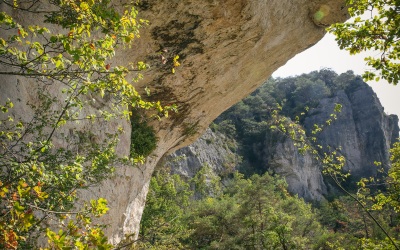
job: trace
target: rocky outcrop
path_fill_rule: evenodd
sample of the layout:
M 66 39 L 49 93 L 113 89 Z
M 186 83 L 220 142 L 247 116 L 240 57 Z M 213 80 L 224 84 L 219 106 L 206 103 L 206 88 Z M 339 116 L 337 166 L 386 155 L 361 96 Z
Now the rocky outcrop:
M 315 44 L 325 33 L 324 27 L 334 22 L 344 21 L 347 17 L 343 6 L 345 0 L 279 0 L 265 1 L 253 0 L 197 1 L 187 0 L 175 1 L 142 0 L 139 7 L 140 17 L 150 20 L 150 25 L 143 30 L 140 38 L 134 47 L 117 53 L 115 60 L 119 62 L 126 62 L 142 60 L 150 64 L 152 68 L 144 75 L 144 79 L 136 87 L 140 90 L 146 86 L 152 91 L 152 98 L 166 104 L 174 103 L 178 105 L 179 112 L 161 123 L 154 122 L 158 139 L 158 146 L 145 164 L 136 168 L 119 166 L 113 178 L 90 190 L 80 193 L 83 199 L 101 196 L 108 200 L 110 207 L 108 215 L 102 219 L 104 224 L 108 224 L 107 233 L 113 243 L 119 242 L 124 235 L 137 232 L 151 175 L 156 164 L 166 152 L 171 152 L 190 143 L 223 111 L 251 92 L 262 83 L 279 67 L 296 54 Z M 3 77 L 0 86 L 0 100 L 11 99 L 15 104 L 14 112 L 28 119 L 32 112 L 26 105 L 27 102 L 35 103 L 34 81 L 18 76 Z M 116 129 L 115 124 L 93 125 L 83 122 L 70 129 L 76 130 L 89 129 L 101 139 L 104 131 Z M 121 136 L 118 151 L 121 155 L 129 153 L 130 142 L 129 123 L 121 120 L 119 124 L 126 128 L 126 133 Z M 44 20 L 39 14 L 25 13 L 15 17 L 24 26 Z M 170 62 L 173 55 L 179 55 L 181 64 L 174 75 L 170 73 L 171 64 L 162 64 L 160 57 L 161 51 Z M 1 4 L 1 9 L 16 15 L 12 8 Z M 60 86 L 54 85 L 52 92 L 55 96 L 59 96 Z M 45 10 L 48 6 L 44 5 L 40 7 Z
M 358 76 L 346 84 L 347 88 L 334 91 L 330 97 L 322 98 L 316 107 L 310 110 L 304 120 L 303 126 L 308 132 L 313 129 L 314 124 L 323 125 L 324 129 L 317 135 L 317 144 L 322 145 L 324 149 L 321 153 L 328 152 L 328 148 L 337 149 L 346 159 L 344 170 L 350 172 L 350 181 L 356 181 L 363 177 L 378 176 L 378 168 L 373 162 L 381 162 L 386 169 L 390 166 L 389 157 L 389 149 L 399 136 L 399 121 L 397 115 L 387 115 L 373 90 Z M 300 154 L 291 139 L 271 133 L 266 136 L 263 146 L 262 163 L 268 166 L 269 170 L 285 177 L 288 184 L 288 188 L 291 193 L 297 194 L 307 200 L 320 200 L 326 195 L 335 191 L 323 177 L 321 163 L 316 161 L 311 153 Z M 342 104 L 341 112 L 337 116 L 337 120 L 326 126 L 326 121 L 330 119 L 336 104 Z
M 396 115 L 386 115 L 378 98 L 371 88 L 358 76 L 343 90 L 338 91 L 333 97 L 322 99 L 317 107 L 310 112 L 304 123 L 305 128 L 309 130 L 312 129 L 313 124 L 322 124 L 328 119 L 336 103 L 342 104 L 342 110 L 338 115 L 337 120 L 323 130 L 317 137 L 321 145 L 339 149 L 346 158 L 345 170 L 350 171 L 351 175 L 356 179 L 363 177 L 376 176 L 378 169 L 373 162 L 381 162 L 386 169 L 389 167 L 389 150 L 391 145 L 396 141 L 399 136 L 399 121 Z
M 207 165 L 216 174 L 222 175 L 233 171 L 240 161 L 240 157 L 237 153 L 237 146 L 235 141 L 226 137 L 220 133 L 215 133 L 208 128 L 204 134 L 192 144 L 188 146 L 178 150 L 171 154 L 165 157 L 164 161 L 160 163 L 167 166 L 171 169 L 171 173 L 180 175 L 187 178 L 191 178 L 195 176 L 198 171 L 203 167 Z

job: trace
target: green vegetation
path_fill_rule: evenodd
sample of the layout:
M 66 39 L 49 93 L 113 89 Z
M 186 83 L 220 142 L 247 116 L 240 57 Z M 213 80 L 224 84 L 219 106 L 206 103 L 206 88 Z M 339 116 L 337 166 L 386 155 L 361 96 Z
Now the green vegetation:
M 399 197 L 398 185 L 389 185 L 387 190 L 376 196 L 367 192 L 364 185 L 359 184 L 363 194 L 362 203 L 358 203 L 348 196 L 338 197 L 330 201 L 323 201 L 313 207 L 299 198 L 288 193 L 285 181 L 278 177 L 273 177 L 266 173 L 262 176 L 256 175 L 247 178 L 235 172 L 232 178 L 222 181 L 215 177 L 210 179 L 209 173 L 202 171 L 193 179 L 184 181 L 177 175 L 170 175 L 168 169 L 161 169 L 152 177 L 149 194 L 142 220 L 140 233 L 136 248 L 141 249 L 396 249 L 400 239 L 398 232 L 400 222 L 398 198 L 395 202 L 390 197 Z M 394 177 L 393 173 L 398 171 L 398 154 L 400 143 L 392 151 L 392 158 L 395 170 L 390 171 L 387 183 L 398 183 L 398 176 Z M 370 214 L 383 226 L 392 239 L 390 240 L 368 215 L 362 205 L 366 205 Z M 208 192 L 199 197 L 193 194 L 199 191 L 194 183 L 200 186 L 208 185 Z
M 141 118 L 138 114 L 133 114 L 130 119 L 131 121 L 132 132 L 131 133 L 131 146 L 130 153 L 132 158 L 145 157 L 147 156 L 156 148 L 157 140 L 153 127 L 149 126 L 146 121 Z
M 140 71 L 147 67 L 143 62 L 113 65 L 109 62 L 114 56 L 117 49 L 129 48 L 133 40 L 139 36 L 139 29 L 148 22 L 136 18 L 137 12 L 132 4 L 125 5 L 123 10 L 116 11 L 109 1 L 51 1 L 44 3 L 37 1 L 1 1 L 2 9 L 0 13 L 0 74 L 19 78 L 23 83 L 30 82 L 29 90 L 38 97 L 25 104 L 2 99 L 0 105 L 0 249 L 35 249 L 38 238 L 49 244 L 44 249 L 112 249 L 102 230 L 106 226 L 97 224 L 92 221 L 108 212 L 107 202 L 104 198 L 88 201 L 81 201 L 82 206 L 76 206 L 78 189 L 88 188 L 111 176 L 116 166 L 121 164 L 133 166 L 144 159 L 141 154 L 148 155 L 155 145 L 154 135 L 149 127 L 140 122 L 132 128 L 141 130 L 141 138 L 133 137 L 134 149 L 132 157 L 117 155 L 115 149 L 123 129 L 114 125 L 123 119 L 129 120 L 132 115 L 131 110 L 151 110 L 152 116 L 167 116 L 169 107 L 162 107 L 159 102 L 148 102 L 142 99 L 132 84 L 141 78 Z M 12 17 L 10 13 L 15 13 L 19 16 L 32 15 L 44 24 L 31 24 L 24 26 Z M 15 105 L 27 105 L 32 110 L 31 114 L 17 114 Z M 101 127 L 109 131 L 92 130 L 93 127 Z M 75 126 L 81 122 L 85 122 L 85 126 Z M 44 6 L 50 8 L 43 11 Z
M 289 195 L 286 190 L 286 184 L 281 178 L 274 178 L 266 174 L 262 176 L 255 175 L 248 179 L 237 173 L 228 181 L 224 183 L 220 181 L 214 183 L 209 193 L 194 199 L 193 192 L 189 187 L 189 183 L 208 183 L 206 172 L 200 173 L 203 177 L 185 182 L 177 175 L 169 175 L 165 169 L 156 173 L 152 180 L 146 207 L 142 219 L 138 247 L 148 249 L 304 249 L 309 249 L 313 246 L 319 244 L 318 239 L 326 233 L 317 220 L 317 215 L 310 206 L 300 199 Z
M 396 0 L 347 0 L 349 7 L 349 14 L 353 17 L 352 21 L 344 23 L 339 23 L 331 26 L 328 31 L 336 35 L 338 43 L 341 49 L 346 49 L 352 54 L 356 54 L 368 50 L 373 50 L 379 53 L 379 57 L 369 57 L 365 58 L 367 64 L 373 68 L 373 71 L 366 71 L 363 77 L 367 80 L 379 79 L 382 78 L 395 85 L 400 81 L 400 65 L 399 61 L 400 57 L 400 41 L 399 37 L 400 25 L 400 2 Z M 359 17 L 364 14 L 365 18 Z

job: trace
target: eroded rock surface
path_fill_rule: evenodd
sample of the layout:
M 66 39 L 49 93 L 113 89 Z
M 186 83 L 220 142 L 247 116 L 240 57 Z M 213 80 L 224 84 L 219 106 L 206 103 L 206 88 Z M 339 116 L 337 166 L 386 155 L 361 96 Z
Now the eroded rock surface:
M 107 232 L 113 243 L 117 243 L 127 234 L 137 233 L 150 178 L 155 165 L 164 154 L 189 144 L 223 111 L 250 93 L 290 58 L 316 43 L 325 34 L 324 27 L 330 23 L 343 21 L 347 18 L 343 0 L 273 0 L 269 1 L 251 0 L 198 1 L 192 0 L 175 0 L 169 1 L 143 0 L 140 5 L 140 17 L 150 20 L 150 25 L 142 31 L 141 37 L 133 48 L 118 53 L 116 59 L 120 62 L 143 60 L 150 64 L 151 68 L 137 87 L 140 91 L 145 86 L 151 88 L 153 100 L 161 100 L 163 104 L 176 103 L 179 107 L 179 113 L 160 123 L 155 123 L 158 139 L 158 146 L 145 165 L 135 168 L 120 166 L 114 177 L 89 191 L 82 192 L 82 198 L 103 197 L 109 201 L 110 211 L 102 221 L 109 225 Z M 14 112 L 28 116 L 30 111 L 24 104 L 35 99 L 32 83 L 22 77 L 11 76 L 3 79 L 0 85 L 0 99 L 11 98 L 16 105 Z M 123 155 L 130 151 L 129 130 L 121 138 L 118 152 Z M 101 137 L 102 132 L 116 127 L 110 124 L 105 127 L 91 127 L 83 122 L 73 129 L 89 128 Z M 23 25 L 37 22 L 41 17 L 28 14 L 17 18 Z M 175 74 L 171 73 L 172 58 L 179 54 L 181 66 L 177 69 Z M 161 55 L 170 60 L 167 64 L 161 64 Z M 128 122 L 120 121 L 124 127 L 129 128 Z
M 331 97 L 322 99 L 316 108 L 311 110 L 305 119 L 304 125 L 307 130 L 312 130 L 315 124 L 324 124 L 329 118 L 337 103 L 342 104 L 342 109 L 337 118 L 330 126 L 326 126 L 317 137 L 319 143 L 326 151 L 329 147 L 333 149 L 339 149 L 340 154 L 346 158 L 344 169 L 352 175 L 349 181 L 354 182 L 349 186 L 354 186 L 354 183 L 362 178 L 375 177 L 379 175 L 377 166 L 373 162 L 380 162 L 387 171 L 390 165 L 389 156 L 390 147 L 396 142 L 399 135 L 398 117 L 394 115 L 386 115 L 376 93 L 358 76 L 348 86 L 345 90 L 339 90 Z M 284 139 L 273 146 L 274 152 L 268 155 L 268 161 L 275 172 L 286 178 L 291 193 L 295 193 L 307 200 L 321 200 L 325 195 L 336 192 L 331 189 L 328 178 L 323 178 L 321 164 L 315 161 L 310 153 L 300 154 L 291 140 Z
M 389 149 L 396 141 L 399 136 L 398 116 L 394 115 L 387 115 L 384 110 L 378 98 L 370 86 L 363 82 L 361 78 L 357 77 L 347 86 L 345 90 L 338 91 L 333 97 L 322 99 L 317 107 L 311 111 L 305 122 L 306 129 L 312 129 L 313 124 L 321 124 L 328 119 L 336 103 L 342 104 L 342 110 L 338 115 L 338 119 L 329 126 L 326 127 L 318 136 L 321 145 L 325 147 L 340 148 L 340 151 L 347 159 L 344 169 L 351 172 L 352 178 L 357 179 L 364 177 L 376 176 L 378 173 L 378 169 L 373 162 L 381 162 L 386 169 L 390 166 L 389 157 Z
M 216 174 L 223 175 L 227 173 L 232 172 L 241 160 L 237 153 L 237 143 L 232 139 L 230 139 L 220 133 L 215 133 L 210 129 L 208 128 L 203 135 L 190 145 L 180 149 L 165 157 L 164 161 L 160 162 L 161 167 L 164 165 L 170 168 L 172 174 L 178 174 L 186 178 L 193 178 L 201 168 L 207 166 Z

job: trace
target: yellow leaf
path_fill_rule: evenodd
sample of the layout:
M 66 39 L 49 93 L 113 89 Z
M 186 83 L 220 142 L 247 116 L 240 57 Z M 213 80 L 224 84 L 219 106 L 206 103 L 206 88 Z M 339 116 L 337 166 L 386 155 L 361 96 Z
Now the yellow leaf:
M 85 2 L 81 2 L 80 4 L 80 8 L 84 11 L 89 9 L 89 5 Z

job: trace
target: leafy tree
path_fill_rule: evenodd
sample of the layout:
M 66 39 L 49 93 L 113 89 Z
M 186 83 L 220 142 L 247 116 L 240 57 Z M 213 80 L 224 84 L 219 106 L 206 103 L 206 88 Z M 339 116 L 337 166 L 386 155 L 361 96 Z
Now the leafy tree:
M 388 249 L 399 249 L 400 245 L 400 239 L 398 235 L 398 231 L 400 227 L 400 205 L 399 201 L 400 193 L 400 174 L 400 143 L 398 142 L 393 145 L 391 152 L 391 166 L 386 174 L 386 176 L 383 181 L 373 178 L 367 179 L 361 179 L 359 183 L 359 190 L 356 198 L 358 203 L 365 207 L 368 211 L 368 214 L 374 214 L 374 218 L 372 218 L 383 234 L 380 240 L 376 240 L 376 238 L 367 238 L 363 243 L 366 248 L 372 248 L 377 245 L 382 244 L 388 245 Z M 385 219 L 378 222 L 380 216 Z M 376 189 L 376 186 L 383 186 L 383 188 Z M 380 162 L 376 164 L 380 167 Z
M 185 249 L 181 241 L 187 237 L 189 233 L 185 219 L 185 210 L 189 203 L 189 200 L 193 193 L 190 189 L 190 185 L 182 180 L 179 175 L 170 175 L 168 169 L 159 169 L 151 179 L 149 192 L 147 196 L 145 209 L 142 216 L 138 246 L 136 247 L 150 249 Z
M 35 248 L 38 239 L 48 238 L 48 247 L 54 249 L 87 248 L 107 249 L 111 248 L 102 231 L 103 225 L 93 224 L 93 218 L 101 216 L 108 211 L 106 199 L 88 201 L 81 207 L 74 207 L 78 189 L 87 188 L 111 176 L 117 164 L 131 165 L 144 159 L 137 153 L 149 153 L 136 151 L 133 159 L 128 156 L 118 156 L 115 151 L 119 135 L 124 132 L 121 127 L 115 127 L 114 131 L 94 133 L 90 131 L 89 127 L 130 118 L 134 109 L 145 110 L 152 109 L 155 116 L 166 116 L 169 110 L 157 103 L 144 101 L 132 85 L 141 78 L 140 71 L 147 67 L 143 62 L 131 63 L 124 65 L 111 65 L 110 61 L 115 54 L 117 48 L 129 47 L 135 37 L 139 36 L 139 28 L 147 22 L 136 18 L 137 12 L 133 5 L 126 5 L 117 12 L 108 0 L 90 1 L 5 1 L 0 3 L 4 7 L 0 13 L 0 74 L 18 77 L 31 84 L 30 88 L 33 93 L 37 92 L 37 101 L 27 104 L 32 111 L 32 117 L 27 117 L 13 112 L 14 102 L 0 99 L 0 249 Z M 10 13 L 35 15 L 40 23 L 24 25 L 16 21 Z M 79 130 L 75 128 L 75 124 L 84 121 L 88 126 Z M 128 81 L 128 76 L 134 79 Z
M 222 192 L 218 192 L 222 186 L 221 181 L 216 191 L 210 192 L 211 196 L 204 196 L 200 199 L 187 199 L 189 193 L 185 192 L 178 193 L 180 183 L 174 180 L 179 179 L 176 175 L 172 176 L 158 173 L 152 180 L 148 201 L 142 221 L 141 230 L 147 248 L 156 247 L 160 249 L 166 248 L 203 249 L 308 249 L 317 244 L 319 238 L 324 235 L 324 231 L 317 220 L 317 216 L 308 204 L 299 198 L 290 196 L 286 190 L 286 183 L 281 179 L 272 177 L 267 174 L 263 176 L 255 175 L 248 179 L 243 178 L 241 174 L 235 173 L 233 179 L 224 181 Z M 157 236 L 149 238 L 155 241 L 147 240 L 144 232 L 153 233 Z M 181 202 L 183 197 L 186 202 Z
M 193 198 L 198 199 L 203 199 L 201 198 L 212 196 L 212 197 L 220 195 L 222 191 L 221 184 L 221 179 L 212 169 L 208 164 L 204 164 L 193 177 L 194 178 L 191 178 L 189 182 L 194 192 Z
M 400 142 L 396 142 L 392 148 L 390 152 L 391 152 L 391 167 L 389 170 L 386 180 L 386 190 L 385 194 L 380 194 L 376 196 L 377 205 L 374 209 L 379 209 L 383 206 L 391 206 L 398 215 L 400 212 L 400 199 L 399 201 L 400 193 Z
M 329 96 L 330 92 L 329 88 L 326 86 L 325 82 L 319 79 L 314 80 L 310 79 L 303 79 L 301 77 L 296 80 L 296 89 L 292 92 L 293 98 L 291 98 L 293 105 L 291 109 L 294 114 L 298 114 L 306 107 L 315 107 L 319 102 L 323 98 Z
M 349 13 L 353 18 L 350 22 L 334 24 L 327 30 L 337 36 L 335 37 L 341 49 L 346 49 L 352 54 L 356 54 L 366 50 L 373 50 L 380 53 L 380 57 L 369 57 L 365 58 L 368 65 L 372 67 L 375 71 L 366 71 L 363 76 L 366 80 L 378 79 L 382 78 L 395 85 L 399 82 L 400 78 L 400 62 L 399 64 L 400 55 L 399 51 L 400 47 L 399 33 L 400 29 L 400 2 L 396 0 L 346 0 L 349 7 Z M 365 18 L 359 17 L 364 14 Z

